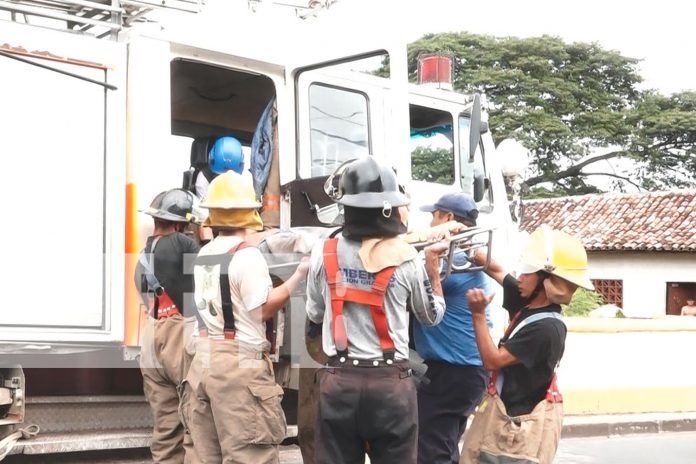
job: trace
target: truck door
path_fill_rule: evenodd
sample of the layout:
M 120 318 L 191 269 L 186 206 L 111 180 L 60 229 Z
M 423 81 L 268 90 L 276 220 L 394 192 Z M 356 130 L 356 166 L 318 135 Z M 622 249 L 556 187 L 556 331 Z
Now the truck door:
M 110 300 L 112 291 L 122 291 L 120 273 L 112 271 L 122 263 L 123 202 L 125 91 L 125 46 L 121 43 L 6 22 L 1 50 L 0 123 L 0 151 L 3 155 L 3 179 L 0 183 L 5 212 L 0 238 L 4 246 L 1 262 L 4 269 L 0 290 L 5 299 L 0 315 L 0 341 L 110 341 L 123 329 L 122 315 L 112 315 Z
M 331 207 L 332 201 L 323 193 L 323 184 L 327 177 L 344 162 L 364 156 L 374 156 L 393 166 L 400 177 L 407 177 L 409 172 L 404 133 L 407 111 L 406 101 L 394 76 L 390 78 L 380 77 L 374 74 L 375 64 L 381 63 L 381 56 L 340 64 L 298 71 L 296 95 L 297 121 L 297 182 L 290 188 L 291 202 L 291 222 L 293 226 L 302 225 L 325 226 L 330 214 L 321 214 L 325 207 Z

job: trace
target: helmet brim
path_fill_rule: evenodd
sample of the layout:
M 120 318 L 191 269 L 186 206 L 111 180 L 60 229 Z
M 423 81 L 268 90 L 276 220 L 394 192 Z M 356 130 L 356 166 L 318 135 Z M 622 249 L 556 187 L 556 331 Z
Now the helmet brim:
M 551 273 L 571 283 L 588 290 L 593 291 L 595 290 L 594 286 L 590 280 L 586 276 L 587 272 L 584 270 L 566 270 L 560 271 L 556 272 Z
M 172 222 L 185 223 L 193 222 L 192 220 L 185 218 L 181 216 L 170 213 L 152 209 L 146 210 L 140 210 L 138 211 L 148 215 L 155 218 Z
M 208 203 L 204 200 L 200 205 L 201 207 L 209 209 L 256 209 L 262 207 L 261 203 L 256 201 L 236 200 L 220 201 Z
M 405 195 L 399 192 L 363 192 L 363 193 L 344 195 L 336 201 L 337 203 L 352 207 L 361 208 L 383 208 L 385 202 L 388 202 L 390 206 L 395 207 L 405 206 L 411 203 L 410 202 L 409 198 Z
M 520 262 L 517 268 L 518 274 L 532 274 L 539 271 L 543 271 L 561 278 L 573 284 L 591 291 L 595 290 L 594 286 L 591 281 L 587 277 L 587 270 L 582 269 L 574 270 L 569 270 L 555 269 L 554 271 L 550 271 L 545 270 L 544 266 L 532 264 L 533 263 Z

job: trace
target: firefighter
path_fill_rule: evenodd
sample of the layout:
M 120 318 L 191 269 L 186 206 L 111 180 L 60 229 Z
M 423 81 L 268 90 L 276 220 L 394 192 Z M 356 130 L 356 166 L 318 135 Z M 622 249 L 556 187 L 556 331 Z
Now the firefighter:
M 266 261 L 259 250 L 245 242 L 245 238 L 263 229 L 257 209 L 260 205 L 256 200 L 251 180 L 229 170 L 215 178 L 211 183 L 206 200 L 201 205 L 210 211 L 205 223 L 216 232 L 216 237 L 201 249 L 194 266 L 195 291 L 194 297 L 199 313 L 202 332 L 199 337 L 193 362 L 183 388 L 182 416 L 192 434 L 198 456 L 203 463 L 275 463 L 279 461 L 278 446 L 286 434 L 286 423 L 281 404 L 283 390 L 275 381 L 273 367 L 268 355 L 270 344 L 266 338 L 265 325 L 288 300 L 291 293 L 305 278 L 309 264 L 305 261 L 301 262 L 295 272 L 280 286 L 273 288 Z
M 191 359 L 184 349 L 185 327 L 193 327 L 191 316 L 184 319 L 184 315 L 190 316 L 195 310 L 192 299 L 193 287 L 192 259 L 199 251 L 198 244 L 182 233 L 188 223 L 195 221 L 194 210 L 195 198 L 193 194 L 183 189 L 174 189 L 158 194 L 145 212 L 154 218 L 154 230 L 139 258 L 135 273 L 135 282 L 140 291 L 151 318 L 145 328 L 140 361 L 145 396 L 152 409 L 154 425 L 151 449 L 154 462 L 164 464 L 189 462 L 193 452 L 190 437 L 186 433 L 178 417 L 179 400 L 177 389 L 186 375 Z
M 448 246 L 446 241 L 434 243 L 425 249 L 425 267 L 417 257 L 417 251 L 397 236 L 405 232 L 404 215 L 409 199 L 400 189 L 392 169 L 367 156 L 344 165 L 327 181 L 327 190 L 336 202 L 343 205 L 345 222 L 341 237 L 319 242 L 312 252 L 307 287 L 307 314 L 312 324 L 322 325 L 323 349 L 330 361 L 319 374 L 319 392 L 315 443 L 317 464 L 333 464 L 363 462 L 366 453 L 373 464 L 416 463 L 418 427 L 415 384 L 408 364 L 409 310 L 425 325 L 435 325 L 442 319 L 445 308 L 439 276 L 439 256 Z
M 241 144 L 235 137 L 229 136 L 218 137 L 208 152 L 208 163 L 206 167 L 194 174 L 194 192 L 200 200 L 204 200 L 207 195 L 210 183 L 215 177 L 227 171 L 232 170 L 240 174 L 244 173 L 244 156 Z M 213 233 L 209 227 L 200 227 L 198 233 L 199 238 L 202 245 L 207 244 L 213 237 Z
M 241 144 L 235 137 L 229 136 L 224 136 L 216 139 L 208 153 L 208 163 L 206 167 L 196 173 L 194 180 L 194 192 L 202 201 L 206 196 L 210 183 L 216 176 L 228 171 L 232 170 L 242 175 L 245 166 L 244 157 Z
M 490 261 L 486 272 L 503 287 L 503 307 L 508 311 L 511 321 L 505 335 L 496 346 L 490 335 L 485 316 L 485 309 L 493 297 L 480 288 L 470 289 L 466 295 L 472 315 L 477 343 L 484 366 L 494 372 L 489 389 L 489 395 L 498 396 L 501 401 L 485 400 L 480 404 L 490 403 L 489 409 L 480 407 L 465 438 L 460 463 L 497 462 L 502 456 L 511 459 L 530 462 L 531 457 L 544 464 L 552 463 L 559 441 L 562 423 L 562 401 L 555 382 L 555 371 L 564 353 L 567 330 L 561 316 L 561 304 L 568 304 L 578 287 L 595 290 L 589 277 L 587 254 L 580 239 L 543 225 L 530 235 L 520 260 L 519 278 L 512 277 L 497 261 Z M 473 258 L 478 265 L 486 261 L 485 253 L 479 252 Z M 504 428 L 507 422 L 517 424 L 514 435 Z M 490 460 L 484 459 L 484 453 Z

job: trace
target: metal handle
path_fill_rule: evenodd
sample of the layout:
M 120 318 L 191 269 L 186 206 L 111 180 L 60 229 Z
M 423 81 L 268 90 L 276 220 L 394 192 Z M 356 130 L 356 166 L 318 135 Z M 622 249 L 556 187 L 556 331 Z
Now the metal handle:
M 450 275 L 452 271 L 457 272 L 472 272 L 485 270 L 490 263 L 491 259 L 493 233 L 496 227 L 487 228 L 483 227 L 473 227 L 451 237 L 449 249 L 440 258 L 440 276 L 441 280 L 447 279 Z M 487 248 L 486 262 L 482 265 L 476 265 L 469 260 L 461 266 L 454 263 L 454 254 L 457 250 L 465 252 L 468 257 L 472 257 L 475 251 L 485 247 Z M 417 249 L 422 250 L 431 243 L 425 242 L 421 242 L 412 245 Z M 487 239 L 483 241 L 474 240 L 474 238 L 487 233 Z

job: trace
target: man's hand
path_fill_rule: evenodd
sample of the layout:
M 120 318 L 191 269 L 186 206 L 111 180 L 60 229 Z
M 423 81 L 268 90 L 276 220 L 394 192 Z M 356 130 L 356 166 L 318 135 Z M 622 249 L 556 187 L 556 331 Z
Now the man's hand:
M 477 265 L 481 266 L 485 264 L 487 259 L 487 252 L 479 248 L 474 253 L 472 257 L 473 262 Z
M 448 230 L 439 230 L 429 236 L 428 241 L 430 244 L 423 249 L 425 254 L 426 260 L 431 259 L 439 259 L 439 256 L 448 250 L 451 242 L 451 236 Z
M 478 288 L 474 288 L 467 291 L 466 295 L 471 313 L 474 314 L 485 314 L 485 310 L 487 306 L 492 300 L 495 294 L 487 295 L 485 293 L 482 289 Z

